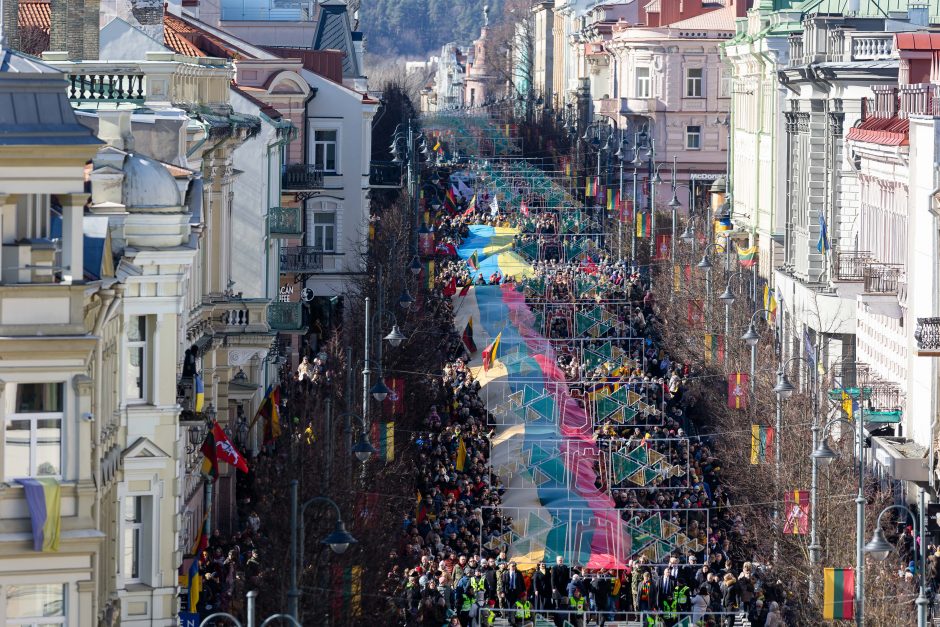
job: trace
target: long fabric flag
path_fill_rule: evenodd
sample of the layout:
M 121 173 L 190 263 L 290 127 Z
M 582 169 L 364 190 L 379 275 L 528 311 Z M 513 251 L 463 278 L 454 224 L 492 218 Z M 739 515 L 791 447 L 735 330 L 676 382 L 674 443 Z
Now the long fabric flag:
M 483 351 L 482 356 L 484 371 L 488 371 L 497 358 L 499 345 L 501 338 L 501 331 L 492 343 Z
M 656 237 L 656 242 L 654 260 L 665 260 L 670 257 L 671 247 L 671 234 L 658 234 Z
M 824 588 L 823 611 L 823 620 L 853 620 L 855 608 L 855 574 L 853 568 L 825 568 L 823 582 Z
M 244 457 L 236 448 L 225 433 L 221 426 L 217 421 L 212 428 L 212 432 L 215 445 L 215 451 L 216 459 L 230 464 L 245 473 L 249 472 L 248 466 Z
M 746 409 L 748 402 L 747 392 L 746 390 L 749 380 L 749 376 L 747 373 L 737 372 L 728 375 L 728 407 L 732 409 Z
M 708 364 L 717 360 L 717 363 L 723 363 L 724 359 L 724 339 L 723 335 L 717 334 L 705 334 L 705 363 Z
M 194 405 L 194 410 L 197 414 L 202 411 L 204 404 L 205 397 L 204 384 L 202 377 L 197 373 L 194 378 L 194 392 L 195 396 Z
M 357 565 L 345 566 L 335 562 L 331 567 L 332 575 L 331 580 L 334 586 L 332 602 L 333 616 L 357 619 L 362 618 L 362 567 Z
M 649 236 L 650 226 L 649 217 L 645 212 L 637 211 L 636 214 L 636 237 L 641 239 Z
M 466 445 L 462 436 L 459 440 L 458 449 L 456 458 L 455 463 L 456 471 L 463 472 L 465 467 L 467 455 Z
M 769 284 L 764 286 L 764 308 L 771 312 L 767 315 L 770 320 L 776 321 L 777 312 L 777 300 L 775 295 L 775 291 L 770 288 Z
M 820 233 L 816 248 L 818 252 L 823 253 L 827 252 L 830 248 L 827 225 L 824 215 L 820 212 L 819 219 Z
M 736 245 L 739 264 L 745 268 L 750 268 L 756 265 L 757 261 L 758 246 L 756 245 L 746 248 L 742 248 Z
M 843 390 L 841 392 L 841 407 L 845 415 L 846 419 L 850 421 L 853 420 L 855 411 L 857 404 L 851 395 L 850 395 Z
M 608 188 L 606 196 L 606 208 L 607 212 L 613 212 L 615 209 L 615 190 L 612 188 Z
M 425 274 L 426 286 L 428 290 L 433 290 L 435 286 L 435 269 L 433 260 L 429 260 L 426 264 L 425 269 Z
M 470 257 L 467 262 L 472 269 L 476 271 L 479 266 L 479 262 L 478 253 L 475 249 Z
M 783 534 L 803 535 L 807 534 L 809 529 L 810 503 L 810 495 L 808 490 L 794 490 L 785 492 L 784 505 L 785 518 L 783 530 Z
M 277 439 L 282 433 L 279 411 L 280 399 L 280 390 L 279 385 L 271 384 L 268 388 L 262 401 L 259 406 L 255 415 L 249 426 L 249 432 L 260 418 L 264 418 L 263 427 L 263 442 L 267 444 Z
M 58 552 L 61 532 L 61 494 L 59 482 L 53 478 L 20 478 L 15 481 L 23 486 L 25 498 L 30 515 L 34 551 L 47 552 Z
M 466 210 L 463 214 L 464 217 L 468 217 L 474 214 L 476 210 L 476 195 L 474 194 L 470 201 Z
M 476 353 L 478 349 L 473 338 L 473 334 L 472 317 L 469 318 L 466 326 L 463 332 L 462 339 L 464 345 L 471 354 Z
M 207 434 L 202 444 L 200 449 L 204 457 L 202 462 L 201 473 L 214 482 L 218 477 L 218 466 L 214 436 L 211 430 Z
M 773 447 L 775 432 L 774 428 L 756 424 L 752 424 L 752 434 L 750 464 L 757 465 L 767 461 L 767 451 Z
M 387 461 L 393 461 L 395 456 L 395 441 L 394 436 L 395 422 L 380 423 L 375 421 L 372 426 L 374 445 L 377 451 L 375 456 L 379 459 Z

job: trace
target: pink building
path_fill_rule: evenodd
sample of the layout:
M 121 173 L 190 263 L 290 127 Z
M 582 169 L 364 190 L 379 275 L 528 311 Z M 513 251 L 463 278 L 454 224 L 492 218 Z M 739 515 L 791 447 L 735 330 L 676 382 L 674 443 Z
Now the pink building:
M 677 162 L 677 182 L 694 188 L 696 197 L 704 198 L 711 180 L 724 175 L 728 156 L 729 116 L 731 91 L 730 74 L 722 64 L 719 51 L 720 45 L 735 35 L 735 20 L 745 14 L 750 0 L 726 0 L 725 4 L 696 2 L 661 2 L 655 0 L 644 8 L 643 25 L 632 25 L 625 21 L 615 22 L 603 40 L 587 44 L 587 53 L 591 66 L 591 88 L 595 114 L 615 119 L 630 141 L 634 133 L 645 131 L 653 139 L 655 165 L 665 184 L 656 193 L 660 208 L 670 200 L 671 168 L 674 157 Z M 678 191 L 679 200 L 687 207 L 689 190 L 683 188 Z

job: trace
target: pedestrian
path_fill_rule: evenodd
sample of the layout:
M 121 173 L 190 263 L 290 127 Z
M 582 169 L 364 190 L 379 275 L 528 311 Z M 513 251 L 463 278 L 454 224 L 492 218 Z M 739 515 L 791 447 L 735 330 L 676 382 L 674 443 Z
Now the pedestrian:
M 726 627 L 734 627 L 736 616 L 740 607 L 740 590 L 735 577 L 732 573 L 726 573 L 721 584 L 721 606 L 724 613 L 723 620 Z
M 547 570 L 545 562 L 539 562 L 533 577 L 532 584 L 536 611 L 552 609 L 552 590 L 551 577 Z

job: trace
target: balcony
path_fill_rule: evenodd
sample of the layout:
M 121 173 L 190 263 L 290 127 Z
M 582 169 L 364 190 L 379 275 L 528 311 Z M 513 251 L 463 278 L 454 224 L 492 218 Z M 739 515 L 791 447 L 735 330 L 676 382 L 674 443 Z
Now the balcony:
M 911 84 L 898 86 L 899 109 L 898 116 L 905 119 L 911 115 L 934 116 L 940 116 L 940 85 L 920 83 L 922 84 Z
M 287 247 L 280 250 L 280 274 L 299 273 L 311 273 L 323 271 L 323 258 L 324 254 L 318 247 L 304 246 L 297 247 Z
M 324 172 L 311 164 L 291 164 L 283 166 L 282 171 L 282 191 L 299 192 L 324 189 Z
M 858 295 L 858 299 L 864 306 L 867 312 L 900 320 L 902 314 L 898 297 L 901 282 L 902 266 L 868 261 L 863 270 L 863 293 Z
M 387 161 L 374 161 L 370 163 L 369 185 L 373 188 L 402 188 L 402 168 L 401 164 Z
M 801 32 L 800 34 L 796 34 L 788 36 L 789 54 L 789 66 L 792 67 L 802 65 L 804 51 L 803 36 Z
M 940 355 L 940 317 L 930 317 L 926 318 L 918 318 L 914 334 L 914 338 L 917 343 L 917 352 L 918 356 L 936 357 Z
M 861 61 L 882 60 L 892 58 L 894 54 L 893 47 L 893 34 L 865 34 L 859 33 L 847 37 L 849 45 L 845 47 L 850 57 L 850 61 Z
M 271 304 L 268 310 L 268 324 L 272 330 L 281 332 L 290 331 L 303 331 L 303 305 L 299 302 L 276 302 Z
M 275 238 L 289 238 L 298 237 L 303 234 L 302 208 L 298 206 L 290 207 L 279 206 L 270 208 L 267 216 L 268 234 Z
M 872 261 L 871 253 L 866 251 L 838 251 L 835 253 L 834 266 L 834 279 L 838 281 L 857 282 L 862 282 L 864 279 L 864 269 L 866 265 Z

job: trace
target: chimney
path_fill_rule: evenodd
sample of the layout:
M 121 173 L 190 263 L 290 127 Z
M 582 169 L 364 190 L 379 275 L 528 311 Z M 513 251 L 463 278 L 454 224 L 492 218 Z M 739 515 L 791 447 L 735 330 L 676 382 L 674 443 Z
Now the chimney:
M 908 19 L 911 25 L 914 25 L 922 27 L 927 27 L 929 21 L 928 4 L 926 0 L 910 0 L 908 4 Z
M 50 51 L 67 52 L 69 60 L 90 60 L 97 59 L 99 46 L 99 12 L 100 0 L 51 0 Z
M 0 40 L 3 48 L 15 49 L 19 49 L 18 26 L 18 10 L 19 0 L 0 0 L 0 21 L 2 21 L 2 31 L 0 31 Z
M 100 110 L 96 113 L 99 119 L 98 137 L 112 147 L 129 152 L 133 151 L 134 141 L 131 129 L 131 112 L 127 110 Z

